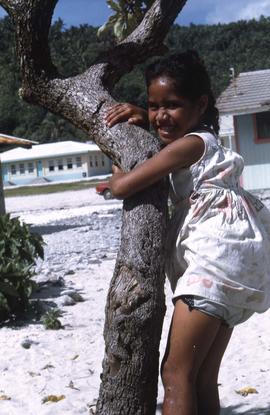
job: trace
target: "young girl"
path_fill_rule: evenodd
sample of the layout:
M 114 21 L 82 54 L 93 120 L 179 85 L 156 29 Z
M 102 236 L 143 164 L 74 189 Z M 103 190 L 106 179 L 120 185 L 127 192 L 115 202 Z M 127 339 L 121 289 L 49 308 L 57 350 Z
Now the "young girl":
M 160 152 L 126 174 L 115 166 L 111 182 L 112 191 L 117 198 L 126 198 L 168 175 L 171 183 L 171 197 L 176 209 L 168 231 L 166 274 L 171 282 L 175 307 L 166 350 L 162 366 L 162 377 L 165 390 L 163 415 L 218 415 L 220 410 L 217 381 L 221 360 L 230 338 L 234 326 L 246 320 L 255 312 L 264 312 L 270 305 L 270 213 L 258 199 L 243 190 L 239 185 L 239 178 L 243 169 L 243 160 L 241 156 L 221 146 L 217 137 L 219 129 L 218 116 L 208 74 L 196 52 L 189 52 L 172 55 L 150 65 L 145 73 L 148 92 L 148 120 L 165 145 Z M 118 104 L 110 109 L 105 120 L 110 127 L 120 121 L 127 121 L 143 126 L 148 124 L 144 110 L 128 104 Z

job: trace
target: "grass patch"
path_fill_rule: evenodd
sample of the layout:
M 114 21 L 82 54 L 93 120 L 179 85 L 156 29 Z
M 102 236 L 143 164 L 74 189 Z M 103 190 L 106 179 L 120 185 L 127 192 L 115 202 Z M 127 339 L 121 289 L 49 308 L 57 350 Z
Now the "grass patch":
M 89 181 L 85 181 L 68 183 L 62 183 L 46 185 L 36 186 L 25 186 L 17 188 L 13 188 L 5 189 L 4 192 L 5 197 L 13 197 L 33 195 L 45 194 L 61 192 L 68 191 L 73 191 L 85 189 L 89 188 L 94 187 L 102 180 L 93 180 Z

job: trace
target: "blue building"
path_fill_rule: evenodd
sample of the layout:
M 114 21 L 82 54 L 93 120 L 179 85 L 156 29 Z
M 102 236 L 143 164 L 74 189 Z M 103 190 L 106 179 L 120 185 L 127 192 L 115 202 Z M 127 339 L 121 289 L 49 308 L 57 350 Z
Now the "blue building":
M 65 181 L 66 180 L 78 180 L 93 176 L 111 174 L 111 162 L 109 158 L 104 155 L 96 144 L 92 143 L 84 143 L 72 141 L 63 141 L 54 143 L 35 145 L 31 149 L 19 148 L 13 149 L 2 153 L 1 158 L 4 186 L 19 185 L 26 185 L 40 183 Z
M 259 189 L 270 189 L 270 70 L 259 70 L 261 71 L 245 72 L 241 73 L 233 79 L 228 87 L 220 96 L 217 103 L 221 116 L 229 115 L 233 115 L 234 131 L 234 139 L 233 146 L 243 157 L 245 161 L 245 168 L 242 177 L 242 184 L 244 188 L 252 190 Z
M 3 134 L 0 133 L 0 153 L 1 153 L 17 146 L 29 148 L 34 144 L 38 144 L 36 142 L 7 135 Z M 6 214 L 5 213 L 5 202 L 3 188 L 2 174 L 1 157 L 0 158 L 0 215 Z

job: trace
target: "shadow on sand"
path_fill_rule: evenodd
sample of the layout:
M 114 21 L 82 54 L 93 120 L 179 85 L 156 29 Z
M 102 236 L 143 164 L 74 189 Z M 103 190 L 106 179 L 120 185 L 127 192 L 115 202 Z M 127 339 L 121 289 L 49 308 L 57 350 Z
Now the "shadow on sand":
M 261 408 L 245 409 L 245 405 L 237 405 L 231 406 L 227 408 L 221 408 L 220 415 L 270 415 L 270 403 L 268 407 L 269 408 Z M 162 404 L 158 402 L 157 407 L 156 415 L 161 415 L 162 411 Z
M 254 408 L 248 409 L 247 410 L 246 405 L 233 405 L 235 406 L 230 406 L 227 408 L 222 408 L 220 412 L 220 415 L 238 415 L 242 414 L 249 415 L 270 415 L 270 405 L 266 408 Z
M 0 328 L 5 326 L 11 328 L 15 329 L 19 329 L 24 326 L 31 324 L 40 324 L 42 316 L 44 316 L 46 312 L 58 308 L 57 301 L 56 303 L 55 299 L 60 297 L 62 291 L 67 288 L 64 283 L 65 282 L 61 279 L 54 281 L 47 281 L 43 283 L 38 283 L 32 294 L 28 306 L 25 310 L 21 310 L 17 315 L 13 315 L 5 320 L 0 320 Z
M 79 224 L 65 225 L 67 224 L 51 225 L 45 225 L 41 226 L 31 225 L 31 231 L 42 235 L 48 235 L 76 228 L 85 227 L 89 226 L 90 225 L 81 224 L 77 223 Z

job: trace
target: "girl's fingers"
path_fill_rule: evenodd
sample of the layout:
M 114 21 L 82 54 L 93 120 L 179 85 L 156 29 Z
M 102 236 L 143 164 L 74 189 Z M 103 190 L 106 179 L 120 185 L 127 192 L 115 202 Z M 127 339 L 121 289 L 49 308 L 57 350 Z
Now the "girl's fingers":
M 106 116 L 108 116 L 112 114 L 119 113 L 120 113 L 127 108 L 125 106 L 124 104 L 117 104 L 110 107 L 109 107 L 106 113 Z
M 126 121 L 126 119 L 125 114 L 119 113 L 121 114 L 116 114 L 109 116 L 106 120 L 106 124 L 110 127 L 111 127 L 116 124 L 121 122 Z
M 122 169 L 117 166 L 113 164 L 112 166 L 112 170 L 113 174 L 122 173 L 123 173 Z
M 113 105 L 113 106 L 108 108 L 107 110 L 107 114 L 113 113 L 117 111 L 122 108 L 122 104 L 115 104 L 117 105 Z
M 105 121 L 108 126 L 111 127 L 116 124 L 120 122 L 123 122 L 128 120 L 130 114 L 128 113 L 130 112 L 128 108 L 123 105 L 118 104 L 118 105 L 115 106 L 110 108 L 107 113 L 105 117 Z
M 128 123 L 131 124 L 139 125 L 137 124 L 141 121 L 139 117 L 132 117 L 128 119 Z

